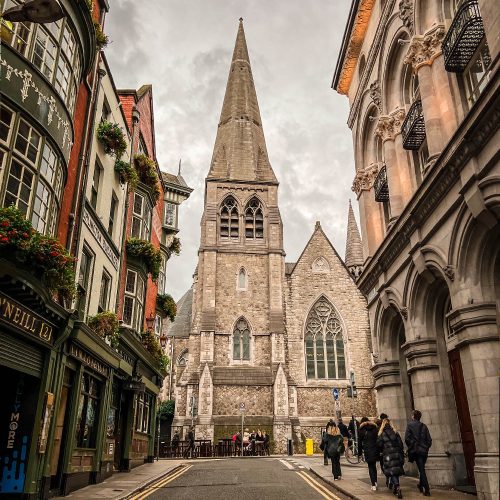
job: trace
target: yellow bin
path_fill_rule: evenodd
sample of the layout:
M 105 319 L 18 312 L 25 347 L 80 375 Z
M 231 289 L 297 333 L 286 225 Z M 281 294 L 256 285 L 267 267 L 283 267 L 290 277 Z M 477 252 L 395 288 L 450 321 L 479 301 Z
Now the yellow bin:
M 313 450 L 314 446 L 313 443 L 313 439 L 306 439 L 306 455 L 311 456 L 313 455 Z

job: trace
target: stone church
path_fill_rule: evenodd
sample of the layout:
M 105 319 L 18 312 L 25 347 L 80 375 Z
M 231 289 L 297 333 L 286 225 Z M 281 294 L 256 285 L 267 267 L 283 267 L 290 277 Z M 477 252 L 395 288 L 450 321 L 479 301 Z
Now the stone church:
M 322 428 L 328 419 L 341 413 L 347 420 L 353 412 L 358 416 L 376 414 L 371 371 L 371 343 L 366 301 L 353 280 L 362 262 L 361 242 L 351 206 L 349 212 L 346 265 L 335 250 L 318 221 L 297 263 L 285 262 L 282 221 L 279 208 L 278 181 L 269 161 L 243 26 L 240 21 L 210 167 L 206 180 L 198 264 L 192 288 L 179 300 L 177 319 L 170 325 L 168 333 L 173 355 L 169 394 L 177 402 L 172 427 L 185 436 L 189 425 L 195 424 L 197 439 L 217 440 L 232 435 L 241 425 L 240 406 L 244 405 L 245 428 L 267 430 L 276 452 L 285 452 L 287 439 L 293 439 L 296 449 L 303 450 L 306 438 L 313 437 L 317 443 Z M 347 388 L 351 371 L 355 376 L 358 398 L 347 398 Z M 335 406 L 332 394 L 333 387 L 340 388 L 340 405 Z

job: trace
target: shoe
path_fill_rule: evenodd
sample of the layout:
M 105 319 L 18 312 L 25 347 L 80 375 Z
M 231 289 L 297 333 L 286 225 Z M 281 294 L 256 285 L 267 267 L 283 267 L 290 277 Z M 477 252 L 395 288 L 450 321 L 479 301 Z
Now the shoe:
M 372 491 L 377 491 L 377 485 L 372 485 L 371 488 Z
M 396 487 L 394 490 L 394 495 L 397 496 L 398 499 L 402 499 L 403 497 L 402 492 L 400 487 Z
M 425 496 L 431 496 L 430 491 L 424 491 L 423 494 Z
M 334 481 L 340 480 L 339 479 L 339 478 L 334 477 Z
M 418 482 L 417 487 L 420 492 L 420 493 L 424 493 L 424 490 L 420 483 L 419 484 Z

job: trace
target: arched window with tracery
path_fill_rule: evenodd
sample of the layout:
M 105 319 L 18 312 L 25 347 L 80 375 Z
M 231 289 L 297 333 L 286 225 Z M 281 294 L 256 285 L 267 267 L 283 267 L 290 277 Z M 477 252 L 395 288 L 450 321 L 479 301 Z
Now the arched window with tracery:
M 262 206 L 258 198 L 254 197 L 249 202 L 246 207 L 245 212 L 245 234 L 246 238 L 259 239 L 263 238 L 264 228 L 264 222 L 263 211 Z
M 247 321 L 244 318 L 240 318 L 236 323 L 233 333 L 233 360 L 238 361 L 243 361 L 250 360 L 250 328 Z
M 247 274 L 246 269 L 242 267 L 238 272 L 237 279 L 237 289 L 240 290 L 246 290 L 247 288 Z
M 221 207 L 220 212 L 220 236 L 230 238 L 238 238 L 239 234 L 239 218 L 238 207 L 236 201 L 232 196 L 228 196 L 224 201 Z
M 305 332 L 305 340 L 306 374 L 308 379 L 342 379 L 346 378 L 346 371 L 345 352 L 342 327 L 340 319 L 334 307 L 329 300 L 322 296 L 318 300 L 312 308 L 307 318 Z

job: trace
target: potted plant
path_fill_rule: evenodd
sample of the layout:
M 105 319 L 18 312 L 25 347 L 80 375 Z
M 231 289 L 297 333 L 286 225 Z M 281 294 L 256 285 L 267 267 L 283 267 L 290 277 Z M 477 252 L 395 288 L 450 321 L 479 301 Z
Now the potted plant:
M 174 321 L 177 311 L 177 306 L 173 298 L 168 294 L 158 294 L 156 302 L 157 307 L 157 311 L 165 318 L 166 317 L 170 319 L 170 321 Z
M 114 156 L 118 159 L 123 155 L 127 147 L 123 130 L 115 123 L 110 122 L 106 120 L 102 120 L 99 124 L 97 131 L 97 138 L 103 145 L 105 153 Z
M 169 357 L 164 353 L 156 336 L 152 331 L 148 330 L 141 333 L 141 339 L 142 343 L 145 348 L 153 357 L 158 363 L 159 370 L 163 373 L 167 371 L 170 361 Z
M 155 162 L 146 155 L 144 154 L 139 154 L 134 157 L 134 164 L 138 174 L 140 181 L 151 189 L 155 202 L 157 202 L 159 198 L 161 193 L 159 185 L 159 181 Z
M 132 237 L 127 240 L 126 247 L 127 255 L 136 258 L 141 259 L 145 265 L 147 271 L 151 276 L 152 280 L 156 282 L 159 276 L 162 260 L 161 251 L 157 249 L 148 241 Z
M 88 318 L 87 323 L 90 328 L 100 337 L 108 341 L 111 346 L 116 349 L 119 345 L 119 340 L 120 336 L 119 329 L 119 322 L 116 314 L 109 311 L 104 311 Z

